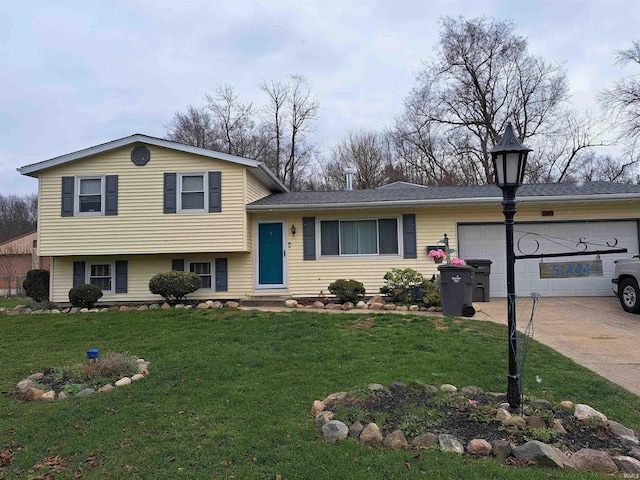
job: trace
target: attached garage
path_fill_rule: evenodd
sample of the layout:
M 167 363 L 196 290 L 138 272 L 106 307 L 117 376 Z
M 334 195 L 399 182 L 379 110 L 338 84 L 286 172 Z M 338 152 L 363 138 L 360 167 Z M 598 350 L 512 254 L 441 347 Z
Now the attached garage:
M 515 255 L 560 253 L 584 250 L 584 246 L 580 244 L 581 239 L 589 243 L 588 250 L 601 250 L 626 248 L 628 253 L 601 255 L 603 275 L 578 278 L 562 278 L 540 279 L 540 263 L 577 262 L 597 259 L 595 255 L 560 257 L 545 259 L 522 259 L 516 261 L 516 292 L 519 297 L 528 296 L 532 292 L 537 292 L 544 296 L 612 296 L 611 280 L 613 276 L 614 260 L 629 257 L 639 252 L 638 236 L 639 228 L 637 220 L 601 221 L 516 222 L 514 229 Z M 458 227 L 458 238 L 459 254 L 461 258 L 488 259 L 492 260 L 490 279 L 491 297 L 506 297 L 506 267 L 505 227 L 503 223 L 460 223 Z

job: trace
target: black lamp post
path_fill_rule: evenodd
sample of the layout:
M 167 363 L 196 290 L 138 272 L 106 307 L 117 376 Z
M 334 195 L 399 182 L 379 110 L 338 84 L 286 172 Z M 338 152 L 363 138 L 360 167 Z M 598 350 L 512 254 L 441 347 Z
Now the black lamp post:
M 496 181 L 496 185 L 502 190 L 503 196 L 502 206 L 505 218 L 506 240 L 506 261 L 509 341 L 508 358 L 509 369 L 508 376 L 507 399 L 511 408 L 518 408 L 521 403 L 521 398 L 517 360 L 516 298 L 515 291 L 515 264 L 514 241 L 514 216 L 516 212 L 516 204 L 515 197 L 517 188 L 522 184 L 528 153 L 532 150 L 522 144 L 516 136 L 511 123 L 508 123 L 504 134 L 498 143 L 490 151 L 492 158 Z

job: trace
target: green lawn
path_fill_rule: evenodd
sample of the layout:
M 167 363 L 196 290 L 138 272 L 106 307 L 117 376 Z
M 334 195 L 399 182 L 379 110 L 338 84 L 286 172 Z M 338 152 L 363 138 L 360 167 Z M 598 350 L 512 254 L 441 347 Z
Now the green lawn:
M 371 382 L 386 384 L 394 381 L 478 385 L 488 391 L 505 391 L 507 338 L 503 327 L 485 322 L 382 314 L 329 314 L 302 312 L 270 313 L 223 310 L 148 311 L 95 314 L 0 316 L 0 391 L 9 393 L 18 381 L 44 367 L 67 365 L 82 361 L 88 348 L 99 348 L 101 352 L 128 351 L 151 362 L 149 377 L 137 383 L 103 394 L 48 403 L 22 403 L 6 393 L 0 396 L 0 451 L 14 451 L 14 461 L 0 470 L 0 478 L 29 478 L 49 472 L 56 478 L 121 478 L 133 476 L 140 478 L 275 479 L 278 474 L 282 479 L 501 478 L 599 478 L 582 472 L 543 472 L 536 468 L 508 468 L 491 459 L 477 460 L 438 452 L 392 451 L 360 446 L 351 439 L 334 445 L 323 441 L 308 414 L 312 401 L 333 392 L 365 386 Z M 631 428 L 640 429 L 640 404 L 638 398 L 535 342 L 528 355 L 525 378 L 541 377 L 541 382 L 529 381 L 527 395 L 555 402 L 566 399 L 589 404 Z M 374 318 L 373 328 L 350 328 L 360 318 Z

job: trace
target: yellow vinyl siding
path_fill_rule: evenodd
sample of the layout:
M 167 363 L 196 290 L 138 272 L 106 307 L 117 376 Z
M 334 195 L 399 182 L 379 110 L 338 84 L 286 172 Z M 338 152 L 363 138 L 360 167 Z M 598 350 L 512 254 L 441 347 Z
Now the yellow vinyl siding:
M 245 167 L 225 161 L 218 161 L 182 152 L 150 146 L 151 159 L 147 165 L 140 167 L 131 163 L 130 154 L 132 147 L 127 147 L 63 165 L 43 172 L 40 176 L 39 243 L 41 254 L 46 256 L 177 253 L 209 251 L 246 251 L 247 218 L 245 211 Z M 222 213 L 185 213 L 163 214 L 163 185 L 165 172 L 190 172 L 220 171 L 222 176 Z M 83 216 L 61 217 L 61 177 L 79 175 L 118 175 L 118 216 Z
M 201 254 L 183 256 L 175 255 L 123 256 L 73 257 L 54 258 L 51 267 L 51 277 L 55 279 L 51 293 L 51 301 L 61 303 L 69 301 L 68 294 L 73 285 L 73 261 L 84 261 L 87 271 L 91 263 L 110 263 L 115 264 L 115 260 L 128 260 L 127 294 L 116 294 L 112 292 L 105 292 L 99 303 L 156 301 L 163 302 L 160 296 L 151 294 L 148 287 L 150 279 L 157 273 L 171 271 L 173 259 L 180 258 L 185 260 L 185 264 L 190 261 L 206 261 L 211 262 L 212 273 L 215 273 L 215 258 L 223 256 L 218 254 L 205 253 Z M 201 289 L 188 296 L 189 299 L 224 299 L 243 298 L 252 294 L 252 268 L 251 256 L 247 253 L 235 253 L 224 256 L 228 261 L 228 292 L 216 292 L 214 288 L 210 289 Z M 115 274 L 113 280 L 113 286 L 115 290 Z M 212 278 L 212 283 L 215 282 L 215 274 Z
M 249 172 L 247 172 L 247 203 L 251 203 L 267 196 L 271 194 L 271 191 L 263 184 L 252 174 Z

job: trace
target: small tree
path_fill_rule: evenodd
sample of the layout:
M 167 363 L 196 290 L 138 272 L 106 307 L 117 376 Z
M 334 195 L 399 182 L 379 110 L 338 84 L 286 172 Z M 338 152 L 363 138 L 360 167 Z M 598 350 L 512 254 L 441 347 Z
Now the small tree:
M 168 303 L 177 303 L 184 300 L 188 294 L 192 293 L 202 287 L 202 281 L 198 274 L 192 272 L 174 271 L 157 274 L 151 278 L 149 284 L 149 290 L 154 294 L 161 295 Z
M 27 272 L 25 280 L 23 282 L 23 288 L 27 296 L 38 302 L 48 300 L 49 296 L 49 286 L 50 274 L 49 270 L 35 269 Z
M 355 303 L 363 297 L 365 293 L 365 289 L 362 283 L 358 281 L 350 279 L 351 280 L 339 279 L 332 283 L 328 287 L 329 291 L 336 296 L 341 303 L 350 302 Z
M 103 296 L 103 292 L 98 286 L 91 284 L 81 284 L 73 287 L 69 292 L 69 300 L 74 307 L 88 308 L 92 308 L 95 303 Z

